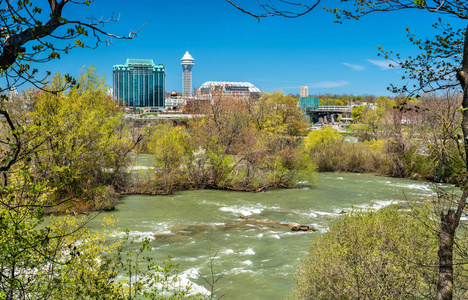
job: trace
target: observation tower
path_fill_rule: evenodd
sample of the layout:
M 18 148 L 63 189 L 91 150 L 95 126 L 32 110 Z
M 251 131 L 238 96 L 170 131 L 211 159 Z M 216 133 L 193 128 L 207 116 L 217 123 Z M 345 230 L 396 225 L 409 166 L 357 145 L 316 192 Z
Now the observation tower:
M 194 64 L 194 60 L 192 56 L 190 55 L 188 51 L 184 54 L 184 55 L 181 60 L 182 70 L 183 68 L 183 83 L 182 92 L 184 97 L 191 97 L 192 95 L 192 75 L 191 70 Z

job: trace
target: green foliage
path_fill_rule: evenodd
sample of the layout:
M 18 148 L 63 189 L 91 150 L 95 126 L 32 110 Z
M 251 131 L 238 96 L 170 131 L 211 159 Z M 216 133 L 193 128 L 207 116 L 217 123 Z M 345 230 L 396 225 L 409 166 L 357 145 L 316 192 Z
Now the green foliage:
M 190 286 L 181 287 L 175 266 L 171 261 L 158 263 L 146 254 L 152 251 L 148 238 L 140 241 L 138 237 L 130 237 L 128 230 L 122 239 L 111 244 L 105 240 L 108 235 L 118 235 L 118 232 L 110 231 L 115 220 L 106 217 L 102 224 L 102 231 L 92 233 L 84 226 L 90 221 L 89 217 L 80 218 L 70 215 L 59 217 L 52 216 L 47 225 L 41 216 L 48 197 L 54 193 L 54 188 L 48 181 L 41 184 L 34 183 L 31 173 L 26 170 L 12 174 L 9 187 L 2 186 L 0 194 L 0 294 L 5 299 L 11 300 L 22 299 L 141 299 L 144 295 L 145 299 L 190 299 Z
M 361 111 L 362 110 L 355 111 L 353 108 L 353 111 L 357 114 L 353 116 L 353 120 L 356 116 L 357 123 L 352 126 L 353 131 L 361 141 L 366 141 L 377 140 L 380 138 L 379 134 L 383 124 L 384 118 L 389 111 L 393 110 L 393 108 L 386 110 L 384 107 L 378 106 L 372 109 L 363 107 L 365 108 Z M 359 106 L 355 108 L 362 107 L 363 106 Z
M 377 211 L 367 210 L 354 210 L 342 216 L 329 227 L 328 231 L 314 238 L 308 256 L 303 260 L 296 277 L 297 284 L 293 295 L 294 299 L 415 299 L 430 297 L 434 294 L 437 277 L 437 253 L 438 245 L 436 233 L 437 223 L 427 216 L 427 209 L 405 212 L 391 206 Z
M 307 181 L 309 184 L 314 182 L 316 166 L 312 160 L 307 154 L 294 151 L 286 148 L 278 153 L 271 161 L 269 164 L 271 171 L 269 175 L 269 184 L 275 187 L 283 187 L 296 186 L 301 181 Z
M 180 166 L 183 156 L 188 152 L 188 137 L 186 132 L 179 127 L 176 127 L 169 123 L 160 123 L 150 129 L 150 133 L 148 143 L 148 148 L 149 152 L 154 154 L 156 158 L 158 166 L 166 170 Z
M 326 126 L 318 130 L 310 131 L 307 136 L 303 142 L 303 149 L 308 152 L 312 151 L 319 148 L 336 142 L 341 139 L 341 135 L 334 129 L 330 126 Z
M 124 170 L 126 166 L 126 154 L 132 143 L 128 136 L 122 135 L 121 131 L 125 129 L 120 115 L 116 113 L 114 101 L 107 96 L 107 85 L 104 78 L 98 75 L 95 68 L 90 67 L 81 73 L 77 80 L 78 85 L 68 90 L 54 94 L 43 92 L 33 98 L 33 107 L 30 112 L 30 124 L 40 124 L 39 138 L 45 142 L 40 146 L 41 152 L 34 160 L 35 165 L 44 164 L 49 165 L 49 170 L 53 168 L 66 168 L 64 172 L 53 174 L 44 169 L 40 176 L 56 182 L 66 181 L 67 185 L 56 191 L 55 199 L 50 199 L 59 203 L 64 197 L 72 197 L 81 201 L 84 206 L 88 206 L 94 209 L 106 209 L 112 207 L 113 197 L 96 201 L 102 193 L 103 185 L 111 189 L 117 187 L 124 179 Z M 61 74 L 56 74 L 48 88 L 56 89 L 64 84 L 66 80 Z
M 3 30 L 9 34 L 0 34 L 0 72 L 5 80 L 1 89 L 3 93 L 13 86 L 20 86 L 27 82 L 31 82 L 34 86 L 43 88 L 44 80 L 42 76 L 37 77 L 39 70 L 31 67 L 38 63 L 42 63 L 61 58 L 62 54 L 68 54 L 73 48 L 96 47 L 107 40 L 103 40 L 111 36 L 120 39 L 131 39 L 136 33 L 123 37 L 106 32 L 103 27 L 108 21 L 116 21 L 113 17 L 103 23 L 101 18 L 87 17 L 82 17 L 67 19 L 62 13 L 67 10 L 80 9 L 81 4 L 88 6 L 92 1 L 76 2 L 60 2 L 56 1 L 40 3 L 41 2 L 21 1 L 9 1 L 0 11 L 0 16 L 3 21 Z M 74 85 L 75 81 L 71 76 L 65 75 L 67 86 Z M 50 75 L 50 71 L 46 71 L 46 76 Z M 99 29 L 95 26 L 101 25 Z M 54 92 L 59 90 L 49 90 Z
M 320 98 L 319 101 L 319 105 L 322 106 L 344 106 L 345 104 L 345 102 L 339 99 L 335 99 L 329 98 L 324 99 Z
M 395 102 L 398 102 L 394 99 L 387 96 L 378 96 L 375 101 L 378 106 L 378 107 L 382 108 L 386 110 L 393 108 L 397 103 Z
M 261 98 L 251 104 L 251 109 L 248 110 L 252 113 L 249 117 L 258 130 L 269 132 L 273 134 L 284 134 L 293 136 L 298 135 L 305 131 L 307 125 L 303 118 L 303 114 L 297 104 L 297 99 L 290 95 L 285 95 L 283 91 L 276 91 L 272 93 L 264 93 Z
M 54 191 L 53 185 L 46 181 L 41 184 L 36 183 L 29 169 L 22 171 L 17 171 L 11 174 L 8 187 L 2 185 L 0 207 L 0 292 L 8 299 L 63 299 L 74 294 L 85 295 L 82 299 L 91 299 L 97 286 L 103 288 L 114 275 L 100 268 L 96 262 L 96 254 L 108 251 L 113 247 L 103 246 L 105 236 L 101 234 L 92 235 L 86 230 L 82 228 L 82 223 L 75 218 L 53 218 L 49 226 L 41 229 L 43 205 Z
M 382 165 L 385 160 L 384 149 L 384 141 L 364 142 L 352 143 L 342 140 L 338 140 L 338 141 L 318 147 L 312 151 L 309 152 L 311 159 L 317 167 L 318 172 L 378 172 L 384 174 L 385 170 L 382 169 Z
M 362 116 L 364 112 L 367 108 L 365 106 L 359 105 L 361 106 L 357 106 L 352 109 L 351 116 L 354 120 L 359 120 Z

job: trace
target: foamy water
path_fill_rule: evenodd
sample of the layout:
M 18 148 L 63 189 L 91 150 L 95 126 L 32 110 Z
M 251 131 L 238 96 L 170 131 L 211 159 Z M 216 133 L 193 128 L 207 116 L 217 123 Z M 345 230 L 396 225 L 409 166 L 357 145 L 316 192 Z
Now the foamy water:
M 245 193 L 209 190 L 180 192 L 172 196 L 123 196 L 115 212 L 104 212 L 103 215 L 112 215 L 120 221 L 115 225 L 130 229 L 130 236 L 151 239 L 150 246 L 155 250 L 150 254 L 157 260 L 167 259 L 167 255 L 172 254 L 182 273 L 177 288 L 190 287 L 191 293 L 208 292 L 208 287 L 203 278 L 211 278 L 211 269 L 208 265 L 212 262 L 215 277 L 222 276 L 216 287 L 221 294 L 227 293 L 224 300 L 242 300 L 246 299 L 275 300 L 284 299 L 294 285 L 294 273 L 300 260 L 304 258 L 316 233 L 308 232 L 292 232 L 288 226 L 261 222 L 262 220 L 313 226 L 321 232 L 327 232 L 330 222 L 339 217 L 341 213 L 364 208 L 377 209 L 393 204 L 429 199 L 435 195 L 432 187 L 452 188 L 446 185 L 433 185 L 426 182 L 382 177 L 367 174 L 327 173 L 317 175 L 317 182 L 306 189 L 275 190 L 262 193 Z M 261 221 L 240 220 L 239 215 L 248 216 Z M 114 239 L 123 238 L 123 233 L 119 233 Z M 100 222 L 96 222 L 96 228 L 100 228 Z

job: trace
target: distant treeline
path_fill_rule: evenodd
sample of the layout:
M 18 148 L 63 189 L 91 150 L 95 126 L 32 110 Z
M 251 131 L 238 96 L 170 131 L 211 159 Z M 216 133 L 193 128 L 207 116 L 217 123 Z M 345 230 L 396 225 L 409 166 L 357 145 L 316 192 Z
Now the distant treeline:
M 359 139 L 357 143 L 345 142 L 337 131 L 327 128 L 309 133 L 309 138 L 318 141 L 314 143 L 315 147 L 310 147 L 311 156 L 319 171 L 376 172 L 388 176 L 431 180 L 442 182 L 458 183 L 463 176 L 466 167 L 464 163 L 465 150 L 462 145 L 460 95 L 452 91 L 446 91 L 436 94 L 427 94 L 419 98 L 408 98 L 401 96 L 393 98 L 380 97 L 376 99 L 376 106 L 370 107 L 358 106 L 353 109 L 352 116 L 355 122 L 346 129 Z

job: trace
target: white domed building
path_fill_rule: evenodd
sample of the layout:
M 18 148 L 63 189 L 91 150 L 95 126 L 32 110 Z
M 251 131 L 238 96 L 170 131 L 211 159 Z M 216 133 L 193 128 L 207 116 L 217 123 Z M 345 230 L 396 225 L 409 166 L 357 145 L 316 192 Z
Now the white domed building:
M 199 95 L 213 95 L 213 93 L 222 93 L 223 95 L 227 95 L 242 98 L 258 98 L 261 94 L 261 90 L 249 82 L 237 82 L 215 81 L 209 81 L 202 84 L 198 90 Z

